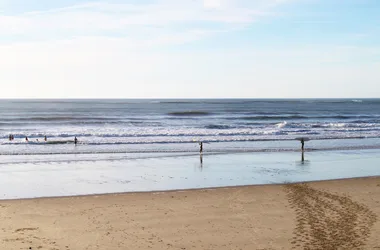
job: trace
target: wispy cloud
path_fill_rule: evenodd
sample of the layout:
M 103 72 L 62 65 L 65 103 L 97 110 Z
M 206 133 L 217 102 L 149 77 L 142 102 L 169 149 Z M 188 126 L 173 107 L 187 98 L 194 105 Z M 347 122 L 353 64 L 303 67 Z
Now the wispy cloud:
M 92 2 L 41 11 L 26 12 L 16 15 L 0 14 L 0 33 L 13 36 L 16 41 L 18 36 L 22 36 L 24 40 L 29 37 L 34 39 L 58 39 L 82 36 L 100 36 L 134 38 L 138 43 L 142 40 L 150 39 L 169 42 L 181 40 L 182 42 L 191 41 L 218 32 L 222 32 L 249 25 L 264 16 L 272 15 L 276 6 L 285 2 L 276 0 L 255 1 L 251 0 L 162 0 L 147 4 L 124 4 L 108 2 Z

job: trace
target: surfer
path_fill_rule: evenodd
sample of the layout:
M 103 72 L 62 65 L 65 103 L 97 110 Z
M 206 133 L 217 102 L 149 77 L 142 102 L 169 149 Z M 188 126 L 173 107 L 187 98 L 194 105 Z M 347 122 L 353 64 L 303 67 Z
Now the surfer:
M 201 142 L 199 143 L 200 147 L 200 154 L 202 154 L 203 150 L 203 143 Z
M 27 135 L 25 138 L 26 142 L 29 142 Z
M 76 145 L 78 140 L 77 139 L 75 135 L 74 142 L 75 146 Z

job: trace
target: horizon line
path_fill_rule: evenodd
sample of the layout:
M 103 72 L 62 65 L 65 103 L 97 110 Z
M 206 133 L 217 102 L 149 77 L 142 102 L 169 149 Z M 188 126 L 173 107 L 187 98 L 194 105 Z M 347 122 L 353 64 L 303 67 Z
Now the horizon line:
M 269 100 L 267 99 L 274 100 L 282 100 L 301 99 L 305 100 L 316 99 L 354 99 L 352 100 L 361 99 L 380 99 L 380 97 L 174 97 L 154 97 L 150 98 L 146 97 L 127 97 L 123 98 L 109 97 L 66 97 L 62 98 L 54 97 L 50 98 L 28 97 L 24 98 L 18 97 L 0 98 L 0 100 L 179 100 L 177 99 L 184 100 L 210 100 L 225 99 L 229 100 L 248 99 L 258 99 L 265 100 L 263 99 Z

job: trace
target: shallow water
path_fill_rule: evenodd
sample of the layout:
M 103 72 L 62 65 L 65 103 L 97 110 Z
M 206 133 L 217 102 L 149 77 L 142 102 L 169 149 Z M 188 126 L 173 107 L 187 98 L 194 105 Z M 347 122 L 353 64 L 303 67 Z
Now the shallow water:
M 300 152 L 265 152 L 243 153 L 205 153 L 202 158 L 198 153 L 150 153 L 114 154 L 51 155 L 30 156 L 26 155 L 0 156 L 0 167 L 1 199 L 7 199 L 52 196 L 62 196 L 103 193 L 183 189 L 228 186 L 281 183 L 372 176 L 380 176 L 380 150 L 376 149 L 355 151 L 351 150 L 319 151 L 305 152 L 303 163 Z

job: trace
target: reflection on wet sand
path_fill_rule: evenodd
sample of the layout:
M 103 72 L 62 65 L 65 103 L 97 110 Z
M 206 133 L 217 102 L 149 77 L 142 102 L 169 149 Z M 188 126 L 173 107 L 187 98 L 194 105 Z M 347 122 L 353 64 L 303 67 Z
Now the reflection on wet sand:
M 203 170 L 203 156 L 201 153 L 200 158 L 200 169 Z
M 297 162 L 297 165 L 304 166 L 308 165 L 310 162 L 310 161 L 305 159 L 305 152 L 303 151 L 301 151 L 301 161 Z
M 133 154 L 116 156 L 107 154 L 91 155 L 72 155 L 52 156 L 48 155 L 34 156 L 0 156 L 0 183 L 4 183 L 2 198 L 25 198 L 41 196 L 74 195 L 93 193 L 106 193 L 133 191 L 165 190 L 261 184 L 302 182 L 307 181 L 358 177 L 379 175 L 380 150 L 361 150 L 354 154 L 350 151 L 313 151 L 305 150 L 302 158 L 302 152 L 292 153 L 283 152 L 218 154 L 206 153 L 205 159 L 196 152 L 185 154 L 172 153 L 142 154 Z M 29 178 L 23 179 L 24 185 L 19 185 L 20 175 L 27 175 Z M 31 185 L 42 188 L 30 189 Z M 5 188 L 12 185 L 13 189 Z M 44 186 L 40 185 L 42 179 Z M 6 162 L 13 164 L 4 164 Z

